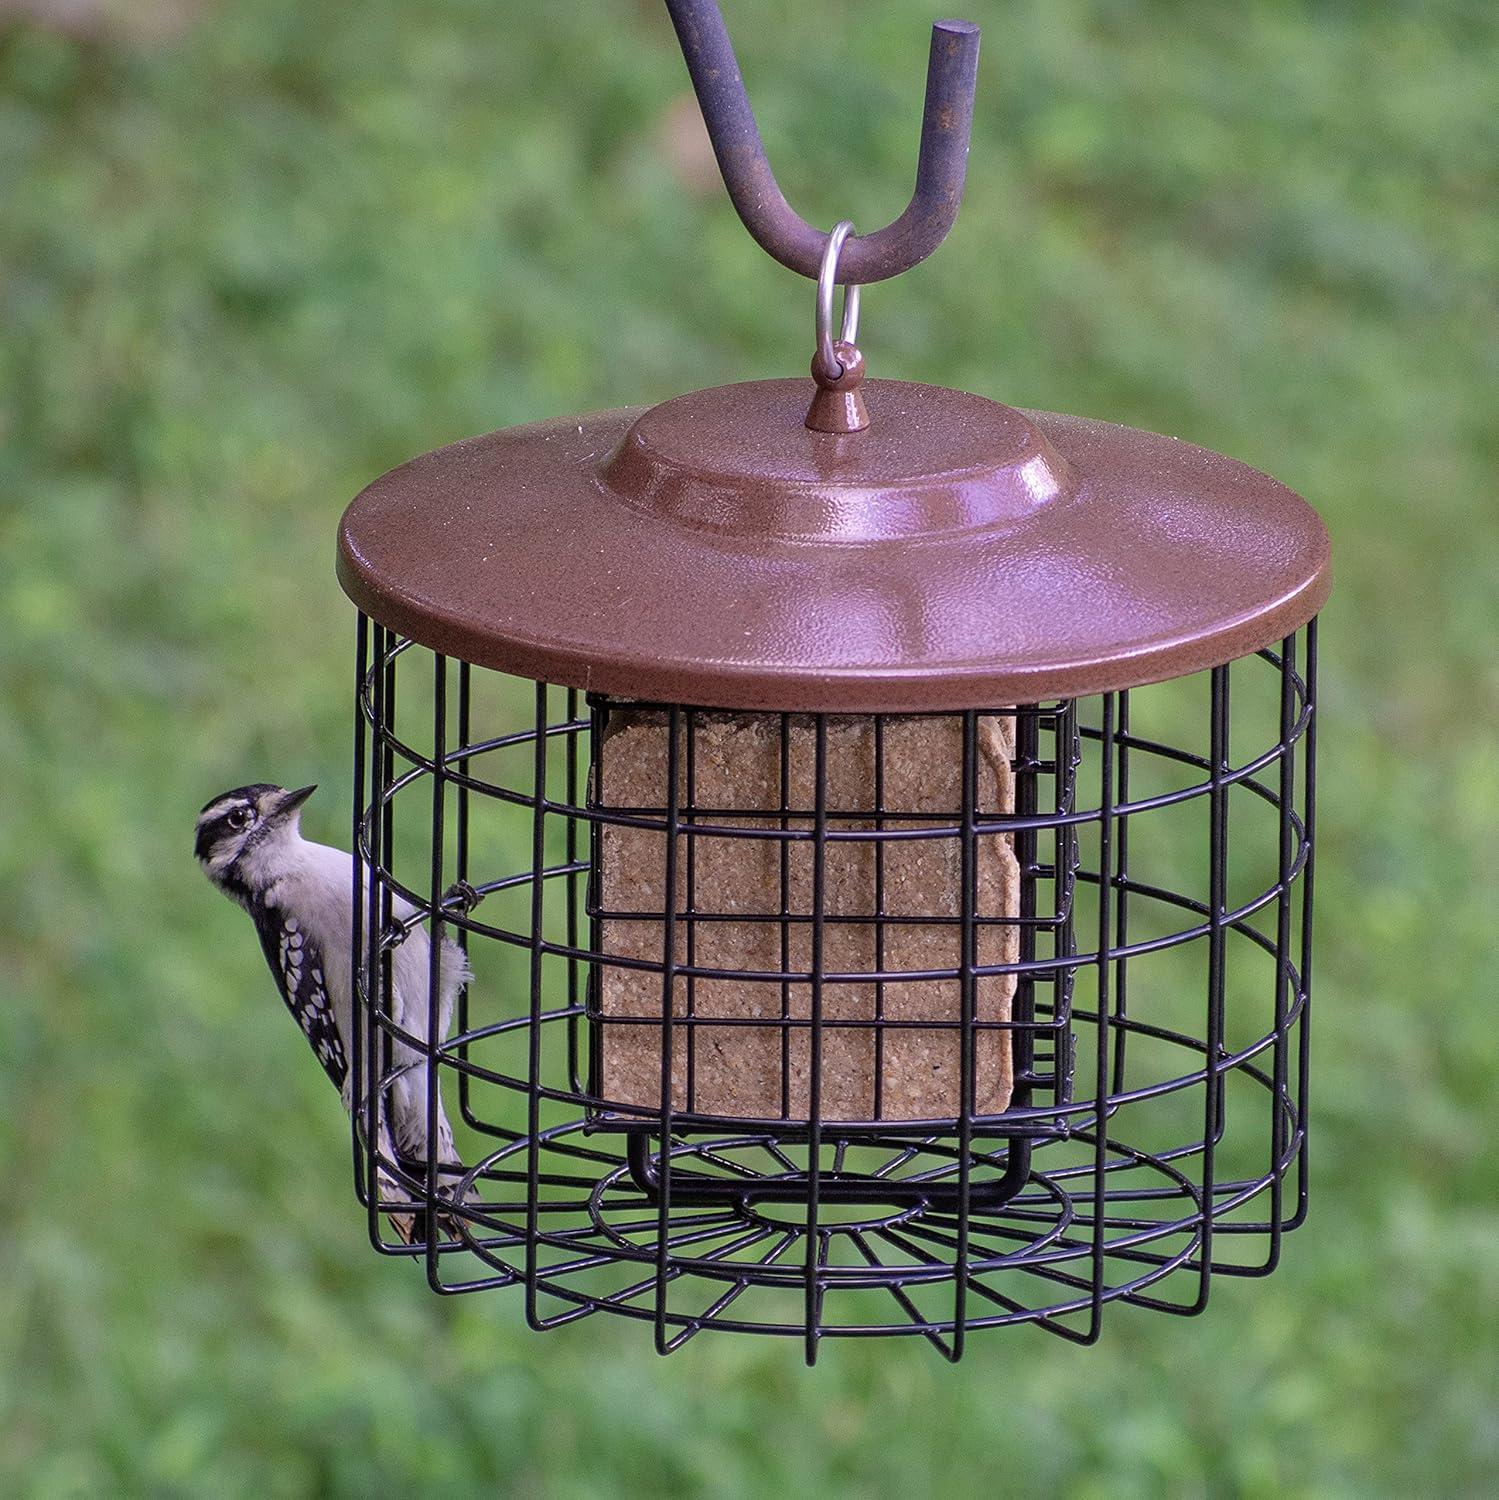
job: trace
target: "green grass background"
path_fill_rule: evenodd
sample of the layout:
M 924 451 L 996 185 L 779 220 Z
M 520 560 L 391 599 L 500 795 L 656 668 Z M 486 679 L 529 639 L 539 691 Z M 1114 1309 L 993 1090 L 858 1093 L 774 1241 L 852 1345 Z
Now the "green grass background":
M 1333 531 L 1338 583 L 1325 623 L 1313 1215 L 1269 1283 L 1220 1283 L 1205 1317 L 1188 1322 L 1117 1307 L 1092 1351 L 1028 1330 L 978 1335 L 956 1369 L 919 1343 L 829 1346 L 815 1373 L 779 1341 L 705 1337 L 660 1362 L 640 1326 L 596 1319 L 544 1337 L 526 1332 L 515 1295 L 438 1300 L 413 1266 L 373 1256 L 348 1191 L 345 1123 L 276 1000 L 243 917 L 209 890 L 189 859 L 192 815 L 211 792 L 250 779 L 323 782 L 309 831 L 343 836 L 353 615 L 332 577 L 334 523 L 361 484 L 409 454 L 491 427 L 805 367 L 811 292 L 748 242 L 718 189 L 670 163 L 685 73 L 656 3 L 503 4 L 500 0 L 229 0 L 173 7 L 175 30 L 118 3 L 88 35 L 0 20 L 0 1492 L 28 1495 L 1069 1495 L 1491 1495 L 1499 1492 L 1499 1099 L 1495 911 L 1499 874 L 1499 511 L 1495 491 L 1499 18 L 1489 5 L 1036 0 L 969 5 L 986 30 L 967 205 L 951 240 L 927 266 L 866 296 L 864 340 L 873 369 L 1175 433 L 1267 468 L 1315 501 Z M 882 222 L 902 205 L 912 167 L 929 5 L 908 0 L 738 0 L 726 7 L 774 160 L 792 200 L 815 221 Z

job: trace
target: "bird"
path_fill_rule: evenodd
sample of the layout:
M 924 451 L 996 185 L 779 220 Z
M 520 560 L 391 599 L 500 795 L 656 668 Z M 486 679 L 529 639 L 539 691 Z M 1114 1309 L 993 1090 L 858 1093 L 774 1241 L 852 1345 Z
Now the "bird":
M 355 1107 L 355 1083 L 350 1064 L 354 1018 L 352 974 L 353 870 L 350 853 L 302 837 L 300 813 L 316 785 L 291 790 L 269 783 L 254 783 L 223 792 L 204 805 L 195 822 L 195 858 L 212 885 L 249 913 L 282 998 L 348 1111 Z M 393 1078 L 379 1116 L 378 1155 L 423 1180 L 429 1157 L 427 1059 L 398 1039 L 391 1039 Z M 401 938 L 392 955 L 388 1014 L 396 1026 L 425 1044 L 428 1032 L 429 940 L 411 904 L 395 897 L 392 908 Z M 444 934 L 439 951 L 438 1033 L 446 1039 L 457 993 L 473 978 L 465 953 Z M 435 1109 L 438 1171 L 450 1184 L 464 1174 L 440 1094 Z M 427 1241 L 426 1214 L 390 1213 L 391 1226 L 407 1245 Z M 410 1202 L 382 1163 L 378 1170 L 381 1202 Z M 444 1236 L 457 1236 L 450 1214 L 433 1215 Z

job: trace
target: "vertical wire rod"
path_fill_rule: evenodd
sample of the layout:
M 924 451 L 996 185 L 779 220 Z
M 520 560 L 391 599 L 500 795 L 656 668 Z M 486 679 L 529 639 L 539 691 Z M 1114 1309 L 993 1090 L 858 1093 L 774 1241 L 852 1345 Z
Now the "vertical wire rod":
M 809 1367 L 815 1364 L 821 1332 L 822 1288 L 819 1274 L 825 1239 L 820 1225 L 822 1118 L 823 1010 L 827 821 L 827 715 L 816 716 L 814 735 L 814 837 L 812 849 L 811 978 L 809 990 L 809 1043 L 808 1154 L 805 1283 L 805 1359 Z
M 1286 1116 L 1289 991 L 1288 970 L 1290 964 L 1293 845 L 1293 814 L 1295 759 L 1293 728 L 1295 716 L 1294 688 L 1296 639 L 1293 635 L 1285 637 L 1281 646 L 1278 880 L 1274 996 L 1274 1037 L 1271 1102 L 1269 1247 L 1264 1269 L 1273 1270 L 1278 1263 L 1281 1249 L 1287 1120 Z
M 1228 826 L 1228 772 L 1230 756 L 1229 692 L 1231 679 L 1229 666 L 1211 669 L 1209 820 L 1209 897 L 1207 1038 L 1204 1059 L 1204 1129 L 1201 1174 L 1201 1243 L 1198 1294 L 1190 1310 L 1199 1313 L 1207 1304 L 1213 1265 L 1214 1204 L 1217 1145 L 1225 1130 L 1224 1077 L 1221 1067 L 1224 1048 Z
M 379 1207 L 384 1200 L 382 1188 L 393 1181 L 377 1167 L 385 1114 L 382 1082 L 389 1068 L 389 1034 L 380 1023 L 381 1008 L 387 1006 L 392 992 L 393 951 L 380 940 L 389 923 L 391 911 L 390 873 L 393 868 L 393 828 L 395 809 L 388 793 L 393 776 L 393 752 L 389 743 L 395 728 L 395 634 L 377 625 L 374 634 L 376 677 L 371 798 L 374 815 L 370 837 L 371 857 L 368 916 L 370 949 L 369 992 L 366 1014 L 367 1121 L 366 1142 L 372 1190 L 369 1221 L 376 1245 L 384 1243 Z
M 433 653 L 433 695 L 430 869 L 426 1041 L 422 1063 L 426 1078 L 425 1119 L 426 1273 L 433 1291 L 444 1291 L 439 1272 L 439 1235 L 436 1205 L 439 1200 L 438 1118 L 441 1088 L 439 1007 L 442 979 L 442 951 L 444 927 L 441 919 L 445 854 L 445 802 L 447 742 L 447 656 Z
M 538 1306 L 540 1271 L 539 1257 L 540 1163 L 540 1107 L 542 1092 L 542 1045 L 541 1041 L 545 905 L 545 863 L 548 691 L 545 683 L 535 683 L 533 712 L 532 815 L 529 957 L 529 1023 L 527 1029 L 527 1129 L 526 1150 L 525 1315 L 529 1326 L 539 1332 L 545 1325 Z
M 1128 946 L 1129 819 L 1125 817 L 1118 820 L 1115 832 L 1116 869 L 1114 946 L 1119 951 Z M 1129 693 L 1126 689 L 1117 695 L 1116 720 L 1118 732 L 1115 752 L 1117 791 L 1117 805 L 1129 804 Z M 1128 1026 L 1121 1024 L 1116 1033 L 1112 1086 L 1114 1094 L 1124 1093 Z M 1128 974 L 1126 960 L 1121 956 L 1116 962 L 1114 984 L 1115 1014 L 1122 1023 L 1128 1019 Z
M 364 711 L 365 682 L 368 666 L 370 621 L 361 610 L 357 619 L 354 709 L 352 826 L 351 839 L 351 915 L 350 994 L 355 1003 L 350 1016 L 351 1069 L 350 1114 L 355 1187 L 361 1202 L 369 1203 L 369 1190 L 359 1126 L 365 1090 L 364 1028 L 363 1011 L 369 983 L 364 968 L 365 921 L 362 900 L 365 868 L 361 855 L 366 777 L 366 727 Z
M 885 985 L 883 979 L 874 982 L 874 1067 L 872 1112 L 874 1120 L 881 1120 L 884 1110 L 883 1088 L 884 1054 Z M 874 960 L 877 973 L 885 973 L 885 927 L 886 903 L 884 861 L 885 840 L 876 840 L 874 846 L 874 898 L 876 918 L 874 925 Z M 873 717 L 875 830 L 881 832 L 885 831 L 884 724 L 884 716 L 877 714 Z
M 1096 1128 L 1093 1165 L 1092 1240 L 1090 1251 L 1091 1278 L 1088 1326 L 1081 1342 L 1094 1343 L 1101 1334 L 1107 1254 L 1107 1185 L 1110 1109 L 1108 1098 L 1110 1055 L 1111 956 L 1109 949 L 1110 911 L 1109 894 L 1115 874 L 1114 756 L 1117 748 L 1116 695 L 1103 694 L 1100 741 L 1099 867 L 1096 952 L 1097 1000 L 1095 1071 Z
M 953 227 L 964 189 L 973 110 L 980 36 L 978 26 L 964 20 L 942 20 L 933 25 L 916 179 L 912 195 L 904 211 L 884 228 L 848 240 L 839 259 L 838 281 L 846 285 L 867 284 L 899 275 L 932 254 Z M 828 234 L 807 223 L 790 207 L 771 170 L 717 0 L 665 0 L 729 196 L 748 232 L 772 258 L 805 277 L 816 278 Z
M 1308 1189 L 1309 1028 L 1312 984 L 1312 934 L 1316 820 L 1317 638 L 1318 623 L 1315 618 L 1307 624 L 1305 638 L 1305 686 L 1307 717 L 1303 763 L 1305 864 L 1302 874 L 1302 901 L 1300 943 L 1300 978 L 1302 989 L 1302 1008 L 1299 1025 L 1297 1108 L 1301 1137 L 1297 1160 L 1297 1205 L 1288 1228 L 1298 1227 L 1306 1216 Z
M 960 871 L 960 952 L 959 967 L 960 1012 L 959 1125 L 958 1133 L 959 1177 L 956 1253 L 955 1257 L 953 1328 L 950 1356 L 954 1363 L 964 1354 L 967 1328 L 967 1299 L 970 1260 L 971 1166 L 976 1067 L 974 1035 L 976 1012 L 974 969 L 977 965 L 977 907 L 978 855 L 976 828 L 978 793 L 977 712 L 970 710 L 962 715 Z
M 688 813 L 688 829 L 685 839 L 685 912 L 684 931 L 686 964 L 689 972 L 685 977 L 686 1054 L 685 1059 L 685 1107 L 690 1114 L 696 1107 L 697 1060 L 696 1055 L 696 967 L 697 837 L 692 826 L 697 795 L 696 711 L 689 707 L 684 710 L 685 756 L 685 800 Z
M 357 1107 L 363 1113 L 365 1166 L 368 1191 L 367 1226 L 372 1243 L 379 1249 L 382 1236 L 380 1215 L 381 1181 L 376 1162 L 378 1119 L 377 1087 L 381 1069 L 377 1050 L 381 1040 L 374 1021 L 383 962 L 379 910 L 384 885 L 383 864 L 385 804 L 384 753 L 387 636 L 383 626 L 371 621 L 373 665 L 371 687 L 373 730 L 370 738 L 368 862 L 366 866 L 367 898 L 363 914 L 366 922 L 368 950 L 365 963 L 362 1002 L 356 1024 L 361 1031 L 364 1075 Z
M 781 838 L 779 842 L 779 923 L 781 972 L 784 977 L 790 970 L 790 856 L 791 846 L 789 838 Z M 780 986 L 780 1041 L 781 1117 L 788 1120 L 791 1112 L 790 1093 L 791 985 L 783 976 Z M 779 715 L 779 793 L 780 827 L 783 833 L 790 831 L 790 715 L 783 712 Z
M 471 664 L 460 659 L 458 676 L 457 733 L 461 751 L 457 764 L 460 777 L 468 778 L 472 762 L 466 752 L 471 740 Z M 456 790 L 456 814 L 455 849 L 456 879 L 461 884 L 467 884 L 469 872 L 469 788 L 465 780 L 459 780 Z M 465 1064 L 470 1060 L 470 1049 L 465 1043 L 458 1051 L 457 1084 L 461 1117 L 470 1121 L 472 1113 L 470 1073 Z M 465 983 L 459 990 L 456 1005 L 456 1028 L 461 1036 L 470 1030 L 468 987 Z M 467 926 L 459 924 L 455 933 L 457 944 L 467 957 L 469 934 Z
M 578 820 L 575 810 L 583 804 L 578 745 L 579 733 L 579 697 L 577 689 L 567 689 L 564 712 L 569 726 L 565 741 L 565 775 L 570 806 L 565 823 L 566 860 L 569 873 L 566 878 L 566 939 L 571 953 L 567 960 L 567 987 L 568 1001 L 567 1036 L 569 1085 L 576 1094 L 585 1092 L 579 1061 L 580 1046 L 578 1018 L 581 983 L 580 965 L 577 956 L 579 933 L 578 909 L 580 873 L 578 869 Z
M 676 955 L 677 892 L 679 875 L 680 797 L 682 709 L 672 705 L 667 713 L 666 817 L 663 882 L 662 951 L 662 1020 L 660 1036 L 660 1092 L 657 1224 L 653 1308 L 655 1348 L 661 1355 L 670 1351 L 668 1292 L 671 1278 L 671 1220 L 674 1057 L 674 996 L 677 964 Z

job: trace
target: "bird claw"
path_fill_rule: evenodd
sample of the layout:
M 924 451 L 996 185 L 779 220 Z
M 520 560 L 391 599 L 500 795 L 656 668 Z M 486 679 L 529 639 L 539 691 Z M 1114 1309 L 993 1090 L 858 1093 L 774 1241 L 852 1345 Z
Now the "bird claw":
M 454 881 L 438 902 L 439 915 L 468 915 L 484 900 L 484 894 L 477 890 L 465 879 Z M 386 950 L 398 947 L 415 927 L 419 926 L 426 918 L 427 912 L 418 909 L 405 918 L 392 917 L 382 933 L 382 945 Z
M 390 950 L 400 946 L 415 927 L 420 924 L 424 914 L 416 912 L 406 918 L 392 917 L 383 930 L 381 942 L 382 950 Z
M 454 909 L 464 916 L 473 911 L 483 899 L 483 895 L 478 891 L 465 879 L 459 879 L 452 884 L 444 894 L 441 904 L 444 910 Z

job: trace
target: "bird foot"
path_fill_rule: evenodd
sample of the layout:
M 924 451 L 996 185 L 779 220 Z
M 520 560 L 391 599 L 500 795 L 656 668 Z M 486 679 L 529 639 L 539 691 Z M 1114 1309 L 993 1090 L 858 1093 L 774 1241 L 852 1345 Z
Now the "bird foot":
M 452 884 L 439 900 L 439 912 L 444 915 L 452 914 L 467 915 L 483 901 L 484 894 L 475 889 L 467 880 L 458 880 Z M 398 947 L 415 927 L 420 926 L 428 914 L 420 909 L 403 918 L 393 916 L 385 928 L 382 937 L 383 947 L 387 949 Z
M 461 879 L 454 882 L 444 894 L 441 904 L 444 910 L 455 910 L 464 915 L 474 910 L 485 897 L 466 880 Z

